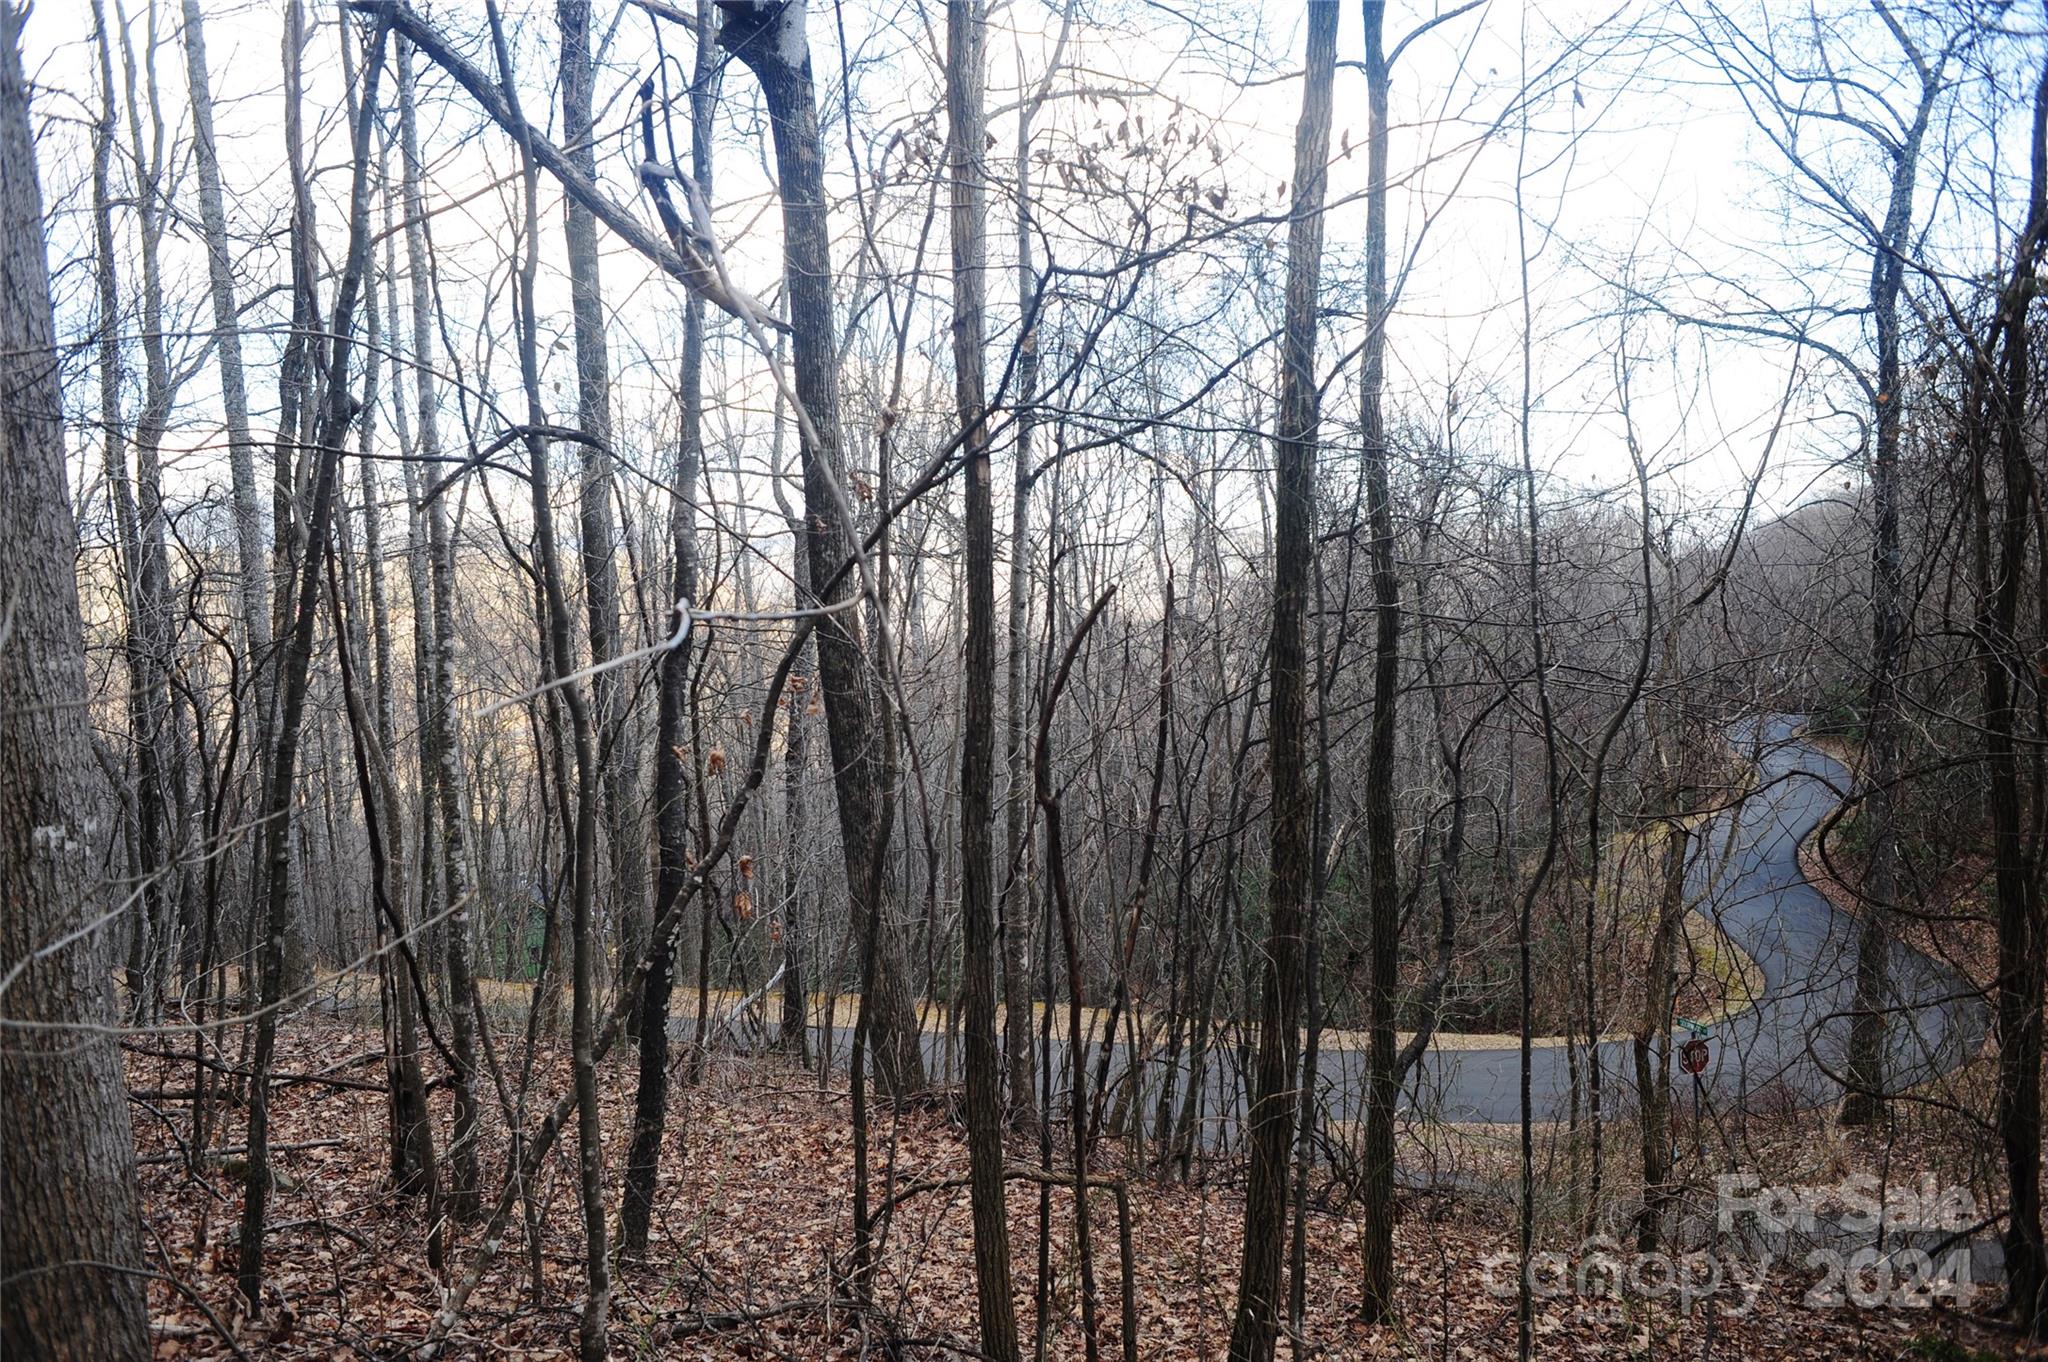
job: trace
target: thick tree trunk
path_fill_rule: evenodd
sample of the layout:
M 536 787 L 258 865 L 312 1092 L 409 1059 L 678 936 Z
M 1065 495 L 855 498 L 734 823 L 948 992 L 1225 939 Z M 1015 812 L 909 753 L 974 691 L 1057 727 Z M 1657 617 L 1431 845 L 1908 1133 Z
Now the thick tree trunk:
M 774 142 L 784 225 L 784 248 L 813 594 L 822 607 L 835 607 L 861 592 L 861 575 L 848 569 L 859 551 L 841 456 L 841 424 L 828 214 L 804 5 L 724 4 L 720 43 L 754 72 L 762 87 Z M 834 769 L 851 921 L 862 938 L 873 932 L 874 986 L 869 1007 L 879 1085 L 898 1097 L 924 1089 L 925 1081 L 916 1010 L 908 985 L 901 925 L 888 907 L 888 887 L 870 873 L 883 838 L 883 705 L 855 611 L 835 610 L 818 624 L 819 667 Z
M 119 1054 L 112 1036 L 70 1029 L 111 1024 L 110 931 L 81 931 L 117 906 L 100 872 L 109 820 L 95 798 L 88 713 L 74 702 L 87 688 L 57 367 L 33 137 L 19 50 L 22 11 L 0 3 L 0 390 L 10 394 L 0 413 L 0 559 L 10 566 L 2 606 L 11 628 L 0 658 L 0 899 L 0 973 L 12 980 L 3 997 L 8 1042 L 0 1050 L 0 1242 L 5 1242 L 8 1284 L 0 1296 L 0 1354 L 70 1361 L 145 1356 L 149 1347 L 136 1214 L 133 1145 Z
M 1295 148 L 1294 199 L 1290 216 L 1282 384 L 1274 445 L 1277 465 L 1270 706 L 1268 727 L 1272 788 L 1270 925 L 1261 967 L 1260 1033 L 1249 1125 L 1250 1163 L 1238 1292 L 1230 1344 L 1232 1362 L 1271 1362 L 1282 1299 L 1281 1285 L 1299 1036 L 1303 924 L 1312 862 L 1314 787 L 1307 770 L 1307 696 L 1310 679 L 1304 626 L 1314 567 L 1318 387 L 1314 362 L 1338 4 L 1320 3 L 1309 6 L 1306 74 Z

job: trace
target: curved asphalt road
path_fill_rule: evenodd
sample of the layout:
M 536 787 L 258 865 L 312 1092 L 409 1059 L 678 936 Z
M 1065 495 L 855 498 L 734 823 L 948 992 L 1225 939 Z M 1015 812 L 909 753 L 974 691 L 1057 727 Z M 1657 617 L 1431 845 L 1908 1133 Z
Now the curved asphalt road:
M 1840 1099 L 1860 926 L 1804 880 L 1796 861 L 1799 843 L 1832 810 L 1849 781 L 1846 770 L 1797 738 L 1794 718 L 1774 716 L 1742 725 L 1733 736 L 1758 759 L 1761 787 L 1737 808 L 1718 816 L 1692 842 L 1689 889 L 1697 906 L 1758 963 L 1765 987 L 1752 1008 L 1713 1027 L 1710 1064 L 1700 1081 L 1702 1095 L 1715 1105 L 1822 1106 Z M 1887 1077 L 1895 1089 L 1909 1088 L 1956 1066 L 1983 1044 L 1989 1017 L 1981 1000 L 1949 967 L 1895 943 L 1890 973 L 1895 1011 L 1887 1028 Z M 1404 1089 L 1402 1109 L 1452 1123 L 1518 1123 L 1520 1047 L 1492 1050 L 1430 1050 Z M 1210 1143 L 1235 1140 L 1251 1054 L 1233 1044 L 1214 1047 L 1203 1078 Z M 1319 1084 L 1328 1117 L 1342 1121 L 1363 1117 L 1365 1053 L 1354 1050 L 1322 1053 Z M 1531 1099 L 1535 1120 L 1562 1119 L 1569 1103 L 1570 1072 L 1564 1048 L 1546 1044 L 1532 1052 Z M 1625 1039 L 1600 1045 L 1609 1111 L 1635 1106 L 1633 1047 Z M 925 1041 L 931 1072 L 947 1070 L 946 1037 L 928 1034 Z M 1147 1066 L 1148 1118 L 1168 1065 L 1156 1059 Z M 1673 1064 L 1672 1085 L 1684 1101 L 1694 1083 Z M 845 1055 L 851 1036 L 842 1028 L 833 1037 L 835 1055 Z M 1186 1090 L 1186 1058 L 1174 1066 L 1177 1092 Z M 1054 1064 L 1064 1070 L 1065 1044 L 1055 1039 Z M 1119 1046 L 1113 1064 L 1119 1071 L 1127 1060 Z
M 1692 843 L 1688 888 L 1698 905 L 1755 961 L 1763 976 L 1763 993 L 1752 1008 L 1713 1027 L 1710 1063 L 1701 1080 L 1706 1098 L 1724 1106 L 1760 1102 L 1818 1107 L 1840 1100 L 1861 926 L 1806 881 L 1797 864 L 1799 843 L 1834 809 L 1850 778 L 1840 765 L 1794 737 L 1796 721 L 1777 715 L 1761 721 L 1760 788 L 1738 808 L 1717 817 Z M 1957 1066 L 1984 1042 L 1989 1016 L 1979 997 L 1953 969 L 1895 942 L 1890 967 L 1893 1013 L 1887 1027 L 1887 1082 L 1902 1091 Z M 1519 1121 L 1519 1049 L 1500 1051 L 1431 1051 L 1407 1095 L 1450 1122 Z M 1532 1104 L 1537 1119 L 1563 1115 L 1569 1100 L 1569 1071 L 1563 1049 L 1549 1046 L 1532 1054 Z M 1629 1041 L 1601 1045 L 1603 1068 L 1634 1106 L 1634 1059 Z M 1693 1084 L 1690 1076 L 1673 1072 L 1673 1085 L 1684 1098 Z M 1735 737 L 1747 748 L 1756 738 L 1747 724 Z M 1338 1057 L 1362 1075 L 1361 1056 Z M 1339 1086 L 1358 1086 L 1348 1071 L 1338 1078 Z

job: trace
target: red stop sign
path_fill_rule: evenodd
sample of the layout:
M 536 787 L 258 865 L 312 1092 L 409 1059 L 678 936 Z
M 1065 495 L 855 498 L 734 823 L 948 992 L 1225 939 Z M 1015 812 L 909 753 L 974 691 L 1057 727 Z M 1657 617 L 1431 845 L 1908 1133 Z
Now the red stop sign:
M 1708 1064 L 1710 1053 L 1707 1041 L 1699 1037 L 1695 1037 L 1685 1042 L 1680 1051 L 1680 1067 L 1686 1073 L 1695 1075 L 1704 1072 Z

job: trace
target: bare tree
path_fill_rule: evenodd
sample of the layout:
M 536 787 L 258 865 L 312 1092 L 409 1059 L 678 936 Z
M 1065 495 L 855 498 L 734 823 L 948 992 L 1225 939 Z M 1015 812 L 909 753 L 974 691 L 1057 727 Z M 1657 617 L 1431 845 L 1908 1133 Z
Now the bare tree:
M 1315 560 L 1315 486 L 1320 392 L 1314 367 L 1339 5 L 1333 2 L 1309 5 L 1306 72 L 1295 144 L 1294 191 L 1289 217 L 1285 332 L 1282 337 L 1282 393 L 1275 426 L 1276 489 L 1270 706 L 1267 729 L 1272 775 L 1270 927 L 1261 970 L 1257 1073 L 1249 1118 L 1251 1163 L 1245 1203 L 1244 1239 L 1230 1348 L 1232 1362 L 1269 1362 L 1273 1354 L 1279 1311 L 1300 1008 L 1303 931 L 1312 853 L 1314 786 L 1306 767 L 1308 668 L 1305 625 Z
M 666 1118 L 670 1071 L 667 1020 L 673 984 L 676 935 L 672 933 L 648 943 L 646 984 L 639 1006 L 641 1033 L 633 1131 L 621 1217 L 622 1253 L 645 1254 Z M 690 875 L 693 793 L 702 787 L 696 745 L 688 731 L 692 699 L 690 647 L 669 649 L 660 661 L 655 768 L 655 812 L 658 847 L 655 916 L 670 916 Z M 680 428 L 676 450 L 675 492 L 668 521 L 674 559 L 672 590 L 679 609 L 700 597 L 697 506 L 703 463 L 705 300 L 694 294 L 686 303 L 679 386 Z M 712 191 L 712 115 L 718 91 L 710 0 L 700 0 L 695 18 L 697 43 L 690 97 L 691 169 L 695 192 L 707 199 Z M 658 164 L 651 88 L 642 88 L 642 153 L 650 165 Z M 649 190 L 666 204 L 665 181 L 651 177 Z M 790 721 L 793 745 L 800 718 L 792 703 Z
M 961 782 L 961 869 L 967 1053 L 966 1074 L 977 1288 L 983 1352 L 1000 1362 L 1014 1362 L 1020 1356 L 1012 1298 L 1008 1224 L 1003 1187 L 1002 1080 L 996 1032 L 996 911 L 992 854 L 994 785 L 995 641 L 993 480 L 982 363 L 985 343 L 984 20 L 978 0 L 948 0 L 946 87 L 954 291 L 953 350 L 958 418 L 964 435 L 967 608 Z
M 445 496 L 449 480 L 439 473 L 441 447 L 433 337 L 436 303 L 433 291 L 411 41 L 399 39 L 397 68 L 407 269 L 411 292 L 412 363 L 418 451 L 430 485 L 417 514 L 425 523 L 425 576 L 414 566 L 416 658 L 427 668 L 415 681 L 426 703 L 421 749 L 426 805 L 422 812 L 423 841 L 440 853 L 439 893 L 428 898 L 445 904 L 449 920 L 440 935 L 451 1003 L 449 1012 L 453 1065 L 451 1084 L 455 1102 L 448 1152 L 450 1166 L 448 1209 L 459 1220 L 473 1220 L 479 1209 L 475 1031 L 472 1011 L 471 884 L 466 846 L 467 784 L 455 707 L 454 546 L 448 529 Z
M 1804 42 L 1787 42 L 1767 20 L 1748 30 L 1716 7 L 1694 21 L 1703 49 L 1737 92 L 1752 120 L 1799 184 L 1803 199 L 1857 243 L 1870 266 L 1862 306 L 1873 333 L 1867 355 L 1808 337 L 1829 315 L 1824 301 L 1750 321 L 1741 316 L 1708 324 L 1816 343 L 1841 364 L 1860 391 L 1872 533 L 1870 601 L 1871 649 L 1863 703 L 1862 805 L 1867 829 L 1867 852 L 1859 892 L 1867 908 L 1860 934 L 1841 1122 L 1857 1126 L 1875 1121 L 1886 1108 L 1885 1031 L 1892 1000 L 1889 978 L 1900 862 L 1898 815 L 1902 710 L 1900 684 L 1906 656 L 1908 599 L 1901 534 L 1899 461 L 1905 409 L 1902 292 L 1917 251 L 1915 200 L 1924 147 L 1937 106 L 1951 86 L 1950 62 L 1968 27 L 1960 24 L 1930 48 L 1886 0 L 1869 0 L 1870 9 L 1908 77 L 1897 92 L 1858 76 L 1849 55 L 1868 31 L 1847 16 L 1808 15 Z M 1843 138 L 1875 157 L 1881 169 L 1879 201 L 1864 202 L 1854 175 L 1827 154 Z
M 2042 531 L 2035 439 L 2028 429 L 2038 418 L 2037 331 L 2029 325 L 2043 256 L 2048 254 L 2048 64 L 2044 64 L 2033 93 L 2025 213 L 1984 334 L 1970 337 L 1964 433 L 1973 508 L 1977 617 L 1997 925 L 1998 1092 L 1995 1116 L 2004 1156 L 2008 1205 L 2003 1239 L 2008 1311 L 2028 1338 L 2048 1334 L 2048 1243 L 2044 1243 L 2041 1200 L 2043 1000 L 2048 988 L 2040 866 L 2040 810 L 2047 791 L 2038 757 L 2031 764 L 2032 780 L 2022 785 L 2020 749 L 2022 701 L 2030 684 L 2039 696 L 2040 669 L 2031 679 L 2019 604 L 2028 587 L 2029 539 Z M 2048 557 L 2036 562 L 2033 589 L 2041 593 Z M 2025 832 L 2025 809 L 2035 809 L 2034 834 Z M 1999 478 L 1996 511 L 1989 472 L 1994 465 Z M 2036 742 L 2042 712 L 2035 700 Z
M 587 439 L 578 445 L 581 462 L 579 532 L 592 666 L 601 667 L 621 651 L 616 529 L 612 509 L 614 494 L 611 399 L 594 213 L 572 196 L 564 202 L 576 358 L 579 426 Z M 646 871 L 639 813 L 640 755 L 619 690 L 618 672 L 606 669 L 593 674 L 591 699 L 603 775 L 602 804 L 621 962 L 637 959 L 645 945 Z M 556 6 L 561 38 L 560 66 L 565 148 L 571 163 L 588 178 L 596 178 L 591 106 L 590 6 L 587 0 L 563 0 Z
M 84 652 L 74 561 L 76 537 L 66 479 L 56 349 L 42 231 L 42 204 L 20 47 L 25 8 L 0 5 L 0 395 L 0 548 L 8 571 L 0 648 L 0 827 L 0 998 L 7 1040 L 0 1052 L 0 1149 L 0 1234 L 8 1245 L 8 1274 L 0 1298 L 0 1348 L 10 1355 L 81 1360 L 148 1352 L 131 1133 L 118 1050 L 106 1027 L 112 1021 L 110 927 L 135 901 L 114 902 L 98 868 L 109 820 L 92 790 L 89 724 L 77 698 L 85 693 Z
M 812 596 L 828 612 L 819 628 L 818 657 L 838 800 L 850 917 L 874 963 L 873 990 L 862 997 L 877 1044 L 877 1079 L 888 1092 L 905 1096 L 925 1087 L 917 1014 L 909 991 L 901 930 L 871 873 L 889 831 L 882 817 L 883 698 L 868 662 L 854 615 L 835 608 L 867 584 L 847 569 L 861 562 L 843 464 L 830 247 L 822 158 L 803 7 L 721 4 L 720 44 L 756 74 L 767 107 L 780 183 L 785 269 L 789 303 Z
M 291 630 L 281 667 L 276 745 L 264 807 L 263 839 L 268 870 L 249 1104 L 247 1160 L 236 1282 L 252 1312 L 261 1312 L 266 1219 L 271 1183 L 269 1160 L 269 1089 L 278 1013 L 286 998 L 285 940 L 288 929 L 293 796 L 310 664 L 340 456 L 358 407 L 348 381 L 354 318 L 369 262 L 370 129 L 375 120 L 386 29 L 380 24 L 366 62 L 359 115 L 354 129 L 349 250 L 329 327 L 325 369 L 328 382 L 312 452 L 315 467 Z

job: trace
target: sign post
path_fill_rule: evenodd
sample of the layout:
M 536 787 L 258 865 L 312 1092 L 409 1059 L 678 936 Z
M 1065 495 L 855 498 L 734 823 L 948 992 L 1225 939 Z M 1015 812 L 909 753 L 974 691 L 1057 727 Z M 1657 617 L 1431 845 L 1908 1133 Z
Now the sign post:
M 1711 1026 L 1687 1018 L 1676 1018 L 1677 1025 L 1688 1033 L 1688 1038 L 1680 1048 L 1679 1064 L 1682 1071 L 1693 1077 L 1693 1109 L 1696 1156 L 1703 1154 L 1703 1132 L 1701 1125 L 1702 1092 L 1704 1084 L 1703 1075 L 1711 1060 L 1710 1046 Z

